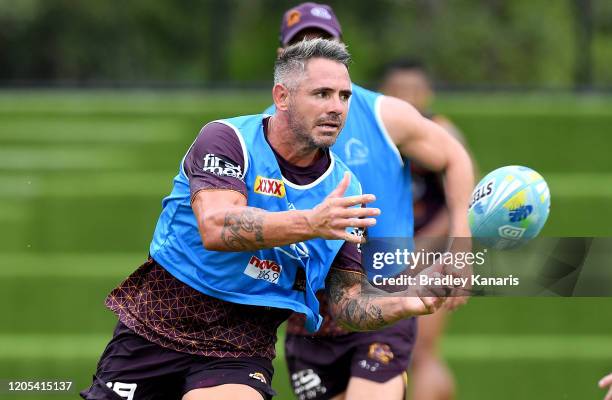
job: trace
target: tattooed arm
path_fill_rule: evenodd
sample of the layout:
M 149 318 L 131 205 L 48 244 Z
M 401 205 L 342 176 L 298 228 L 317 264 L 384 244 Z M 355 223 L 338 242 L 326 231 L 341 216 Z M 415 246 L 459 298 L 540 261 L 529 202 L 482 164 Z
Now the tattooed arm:
M 309 234 L 308 221 L 302 212 L 292 211 L 273 213 L 247 206 L 245 197 L 238 192 L 226 190 L 204 190 L 197 193 L 192 203 L 192 208 L 197 220 L 204 247 L 210 250 L 225 251 L 242 251 L 273 247 L 301 241 Z
M 280 212 L 271 212 L 247 206 L 247 201 L 243 194 L 230 190 L 202 190 L 196 193 L 192 202 L 192 208 L 196 217 L 204 246 L 209 250 L 224 251 L 246 251 L 285 245 L 319 237 L 327 239 L 341 239 L 352 242 L 360 242 L 363 238 L 345 232 L 347 227 L 363 228 L 374 225 L 376 221 L 371 217 L 381 213 L 377 208 L 350 208 L 355 205 L 374 201 L 374 195 L 365 195 L 342 197 L 350 182 L 347 174 L 336 189 L 321 203 L 312 210 L 296 210 Z
M 330 302 L 330 312 L 337 322 L 350 330 L 361 331 L 377 330 L 408 317 L 433 313 L 442 305 L 444 299 L 440 297 L 421 297 L 414 295 L 389 294 L 372 286 L 363 274 L 336 268 L 332 268 L 328 275 L 326 285 Z

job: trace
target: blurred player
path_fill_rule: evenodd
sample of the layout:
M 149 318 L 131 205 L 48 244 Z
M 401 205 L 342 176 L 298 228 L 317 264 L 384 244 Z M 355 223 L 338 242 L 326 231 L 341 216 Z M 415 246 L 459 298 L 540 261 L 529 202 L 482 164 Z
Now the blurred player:
M 607 394 L 604 399 L 605 400 L 612 400 L 612 373 L 611 373 L 599 380 L 599 387 L 603 389 L 609 388 L 609 390 Z
M 351 180 L 346 166 L 329 151 L 345 121 L 352 89 L 347 67 L 350 57 L 341 43 L 317 39 L 288 48 L 275 63 L 273 98 L 278 111 L 273 117 L 254 115 L 215 121 L 205 125 L 180 164 L 171 195 L 165 198 L 150 248 L 150 259 L 108 295 L 105 304 L 119 316 L 119 323 L 100 360 L 90 388 L 80 393 L 85 399 L 162 399 L 207 400 L 234 399 L 255 400 L 272 398 L 272 363 L 277 327 L 293 311 L 305 314 L 309 330 L 316 330 L 322 322 L 314 292 L 325 286 L 336 301 L 332 311 L 341 321 L 358 329 L 377 329 L 407 317 L 434 311 L 444 299 L 411 297 L 398 298 L 373 296 L 364 285 L 357 246 L 363 239 L 350 231 L 371 226 L 379 209 L 354 207 L 374 201 L 373 195 L 362 195 L 357 180 Z
M 454 399 L 455 387 L 453 376 L 445 363 L 438 354 L 438 340 L 443 331 L 447 317 L 448 311 L 442 308 L 437 313 L 419 318 L 419 329 L 413 355 L 410 378 L 410 398 L 416 400 L 443 400 Z M 385 67 L 381 85 L 381 93 L 397 97 L 409 102 L 423 115 L 442 126 L 451 134 L 463 142 L 463 138 L 459 131 L 447 118 L 430 112 L 430 106 L 433 96 L 432 86 L 426 70 L 419 60 L 396 60 Z M 414 206 L 414 221 L 415 237 L 434 238 L 441 238 L 449 235 L 449 216 L 446 207 L 441 175 L 412 164 L 412 171 Z M 464 298 L 454 297 L 446 302 L 445 308 L 455 308 L 464 302 Z
M 413 221 L 409 159 L 417 161 L 428 168 L 446 174 L 450 232 L 456 237 L 470 237 L 466 216 L 469 196 L 473 183 L 470 160 L 461 145 L 441 128 L 424 118 L 409 103 L 372 92 L 353 84 L 353 95 L 345 127 L 333 149 L 358 177 L 365 191 L 377 195 L 376 206 L 383 211 L 375 226 L 368 229 L 368 237 L 413 237 Z M 416 321 L 412 319 L 401 321 L 393 326 L 377 332 L 365 333 L 350 333 L 327 315 L 320 331 L 313 336 L 303 328 L 303 317 L 295 314 L 289 319 L 285 350 L 294 392 L 299 399 L 402 399 L 405 392 L 405 376 L 416 334 Z M 313 3 L 303 3 L 285 12 L 281 23 L 280 42 L 281 48 L 314 36 L 341 40 L 341 27 L 330 6 Z M 432 146 L 412 146 L 413 140 L 421 135 L 428 137 Z M 321 295 L 322 307 L 329 300 Z M 329 302 L 332 308 L 336 300 L 332 298 Z M 271 108 L 266 111 L 272 114 L 275 109 Z

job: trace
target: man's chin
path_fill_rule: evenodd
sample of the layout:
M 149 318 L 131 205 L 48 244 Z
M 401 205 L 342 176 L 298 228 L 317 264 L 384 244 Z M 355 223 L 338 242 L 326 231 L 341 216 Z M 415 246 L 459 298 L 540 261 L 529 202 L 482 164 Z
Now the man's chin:
M 334 136 L 322 136 L 318 137 L 315 143 L 318 148 L 324 149 L 328 149 L 334 145 L 337 139 L 337 135 L 332 135 Z

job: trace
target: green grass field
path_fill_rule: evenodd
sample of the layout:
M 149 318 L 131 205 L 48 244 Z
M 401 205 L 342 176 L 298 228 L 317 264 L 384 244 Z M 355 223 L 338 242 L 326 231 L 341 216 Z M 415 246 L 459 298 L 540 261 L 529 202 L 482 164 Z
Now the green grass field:
M 115 319 L 102 305 L 107 292 L 144 260 L 163 197 L 169 192 L 179 161 L 202 125 L 212 119 L 259 112 L 268 105 L 267 92 L 109 91 L 0 91 L 0 227 L 0 310 L 4 319 L 0 327 L 0 379 L 71 379 L 79 390 L 87 386 L 99 355 L 111 334 Z M 595 399 L 603 397 L 595 382 L 612 368 L 612 298 L 475 298 L 453 316 L 441 348 L 457 375 L 460 400 L 499 399 Z M 454 95 L 440 96 L 435 109 L 451 117 L 464 132 L 483 173 L 507 164 L 525 164 L 539 171 L 548 180 L 552 195 L 551 215 L 543 236 L 611 236 L 612 208 L 612 97 L 574 97 L 567 95 Z M 274 384 L 280 399 L 291 399 L 286 371 L 279 351 Z M 76 397 L 72 396 L 13 396 L 22 399 Z M 0 392 L 0 398 L 12 398 L 9 394 Z

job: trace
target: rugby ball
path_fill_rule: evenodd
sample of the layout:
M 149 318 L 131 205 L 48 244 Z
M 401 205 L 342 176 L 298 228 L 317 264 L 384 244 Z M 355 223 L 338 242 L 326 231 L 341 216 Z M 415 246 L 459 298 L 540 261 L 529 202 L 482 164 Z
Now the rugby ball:
M 473 237 L 483 245 L 498 249 L 508 249 L 517 247 L 537 236 L 543 227 L 549 215 L 550 199 L 550 194 L 547 183 L 541 175 L 532 169 L 521 166 L 507 166 L 495 170 L 484 177 L 478 184 L 472 194 L 468 212 L 468 221 Z

